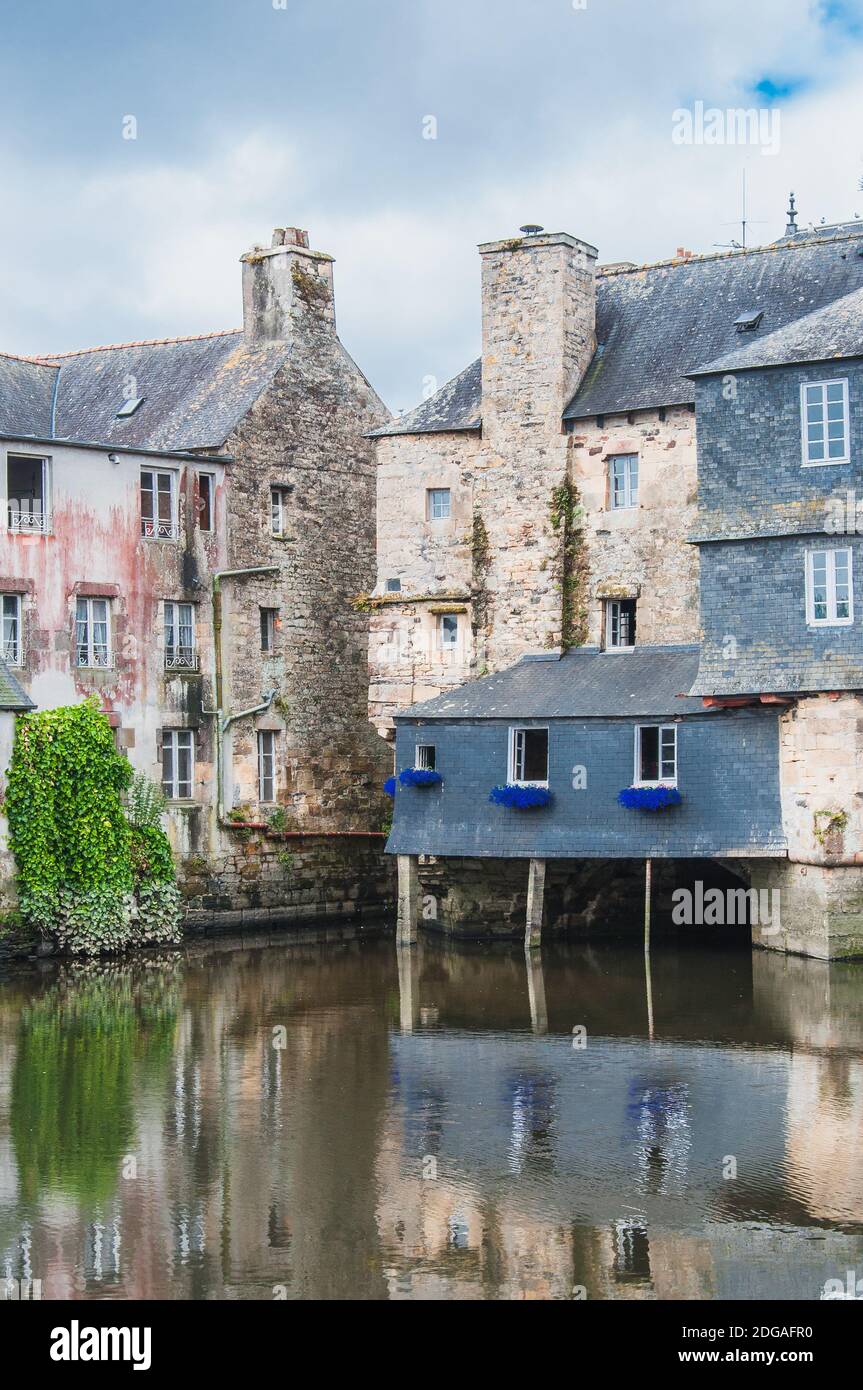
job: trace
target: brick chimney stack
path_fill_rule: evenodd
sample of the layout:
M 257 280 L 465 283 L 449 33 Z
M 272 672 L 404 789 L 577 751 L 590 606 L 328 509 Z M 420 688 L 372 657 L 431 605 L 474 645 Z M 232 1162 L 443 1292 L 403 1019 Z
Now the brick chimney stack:
M 561 435 L 561 416 L 595 351 L 595 276 L 596 248 L 565 233 L 547 233 L 531 228 L 521 237 L 483 244 L 479 248 L 482 261 L 482 435 L 490 441 L 524 433 L 531 425 L 546 434 Z
M 289 340 L 299 332 L 306 335 L 314 329 L 335 332 L 332 256 L 309 249 L 308 233 L 298 227 L 274 229 L 271 248 L 256 247 L 242 256 L 244 337 L 248 343 Z

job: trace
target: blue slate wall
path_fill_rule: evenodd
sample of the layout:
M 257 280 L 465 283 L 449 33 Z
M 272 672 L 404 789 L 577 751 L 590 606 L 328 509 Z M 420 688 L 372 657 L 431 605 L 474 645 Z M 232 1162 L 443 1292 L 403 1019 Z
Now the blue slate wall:
M 863 467 L 863 363 L 852 361 L 766 369 L 698 380 L 697 387 L 700 573 L 700 596 L 703 648 L 694 694 L 719 695 L 863 688 L 863 538 Z M 800 384 L 833 379 L 848 380 L 851 463 L 803 466 Z M 854 557 L 854 623 L 848 627 L 808 627 L 806 620 L 805 551 L 825 547 L 850 547 Z
M 765 708 L 691 716 L 678 721 L 678 782 L 683 805 L 660 812 L 628 811 L 617 804 L 617 794 L 633 780 L 635 721 L 590 719 L 524 722 L 549 729 L 549 783 L 554 802 L 547 808 L 522 812 L 491 804 L 487 797 L 492 787 L 507 780 L 508 720 L 398 722 L 397 769 L 413 765 L 416 742 L 434 743 L 443 785 L 430 788 L 397 788 L 393 830 L 386 849 L 392 853 L 451 856 L 577 858 L 716 857 L 728 854 L 781 854 L 784 849 L 780 811 L 778 717 L 774 709 Z M 572 768 L 582 764 L 587 770 L 587 789 L 572 790 Z

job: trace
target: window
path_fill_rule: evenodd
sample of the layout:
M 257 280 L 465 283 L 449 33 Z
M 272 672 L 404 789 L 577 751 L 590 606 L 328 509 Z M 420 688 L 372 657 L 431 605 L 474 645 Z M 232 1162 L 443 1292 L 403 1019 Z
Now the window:
M 287 517 L 287 505 L 289 494 L 287 489 L 274 486 L 271 490 L 271 530 L 273 535 L 282 536 L 286 535 Z
M 49 460 L 40 457 L 20 456 L 10 454 L 7 459 L 8 526 L 13 532 L 34 533 L 48 533 L 51 528 L 51 514 L 49 492 Z
M 106 668 L 110 666 L 110 605 L 108 600 L 101 598 L 90 598 L 78 597 L 76 605 L 76 628 L 75 641 L 76 663 L 78 667 L 95 668 Z
M 638 726 L 635 731 L 635 785 L 677 785 L 677 725 L 659 726 Z
M 536 785 L 548 785 L 548 730 L 543 728 L 512 728 L 510 732 L 510 742 L 508 780 L 512 783 Z
M 806 465 L 847 462 L 849 458 L 848 395 L 848 384 L 846 380 L 801 385 L 801 400 L 803 444 L 803 461 Z
M 427 489 L 427 519 L 433 521 L 449 519 L 451 514 L 451 492 L 449 488 Z
M 21 600 L 19 595 L 2 595 L 2 649 L 3 659 L 12 666 L 18 666 L 22 664 L 21 612 Z
M 197 484 L 198 528 L 203 532 L 210 532 L 214 531 L 215 493 L 215 480 L 214 475 L 207 473 L 197 473 Z
M 435 770 L 436 764 L 436 749 L 435 745 L 431 745 L 417 744 L 416 749 L 415 765 L 417 769 L 430 770 Z
M 258 742 L 258 763 L 259 801 L 263 803 L 273 802 L 275 798 L 275 772 L 276 742 L 277 734 L 273 731 L 259 731 L 257 736 Z
M 162 791 L 169 800 L 187 800 L 192 798 L 194 779 L 194 732 L 190 730 L 164 730 L 162 736 Z
M 636 626 L 636 600 L 615 600 L 606 602 L 606 649 L 611 650 L 628 650 L 635 646 Z
M 123 403 L 117 411 L 116 416 L 117 420 L 131 417 L 143 403 L 144 398 L 134 396 L 125 399 Z
M 440 649 L 445 652 L 455 650 L 458 644 L 458 616 L 454 614 L 439 614 L 437 623 L 438 641 Z
M 852 553 L 850 549 L 812 550 L 807 555 L 807 622 L 811 625 L 845 625 L 853 622 Z
M 610 505 L 612 509 L 634 508 L 638 506 L 638 455 L 621 455 L 610 458 L 609 466 Z
M 400 578 L 387 578 L 385 586 L 386 592 L 401 592 L 401 582 Z
M 196 651 L 194 605 L 187 603 L 165 602 L 164 607 L 165 669 L 195 669 L 197 665 L 197 655 Z
M 176 478 L 174 472 L 149 470 L 141 470 L 141 535 L 153 539 L 176 539 L 180 536 L 177 515 Z
M 279 626 L 278 615 L 280 610 L 273 608 L 265 608 L 260 608 L 260 627 L 261 649 L 263 653 L 272 653 L 275 649 L 275 635 Z

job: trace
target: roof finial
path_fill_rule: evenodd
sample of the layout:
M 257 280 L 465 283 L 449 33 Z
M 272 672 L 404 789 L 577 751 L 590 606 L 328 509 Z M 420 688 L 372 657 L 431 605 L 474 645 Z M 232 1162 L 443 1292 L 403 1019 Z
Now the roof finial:
M 788 213 L 787 211 L 788 220 L 785 231 L 785 237 L 795 236 L 799 230 L 796 225 L 796 221 L 798 214 L 796 210 L 795 199 L 795 195 L 793 191 L 790 193 Z

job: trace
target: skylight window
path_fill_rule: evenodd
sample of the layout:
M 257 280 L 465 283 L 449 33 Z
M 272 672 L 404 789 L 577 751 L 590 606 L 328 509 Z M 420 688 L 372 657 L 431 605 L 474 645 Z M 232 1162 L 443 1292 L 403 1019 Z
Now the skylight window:
M 760 324 L 763 317 L 763 310 L 752 310 L 741 314 L 735 321 L 734 326 L 739 333 L 753 331 L 757 329 Z
M 143 397 L 132 397 L 124 401 L 120 408 L 116 413 L 116 418 L 120 419 L 132 416 L 142 404 L 144 399 Z

